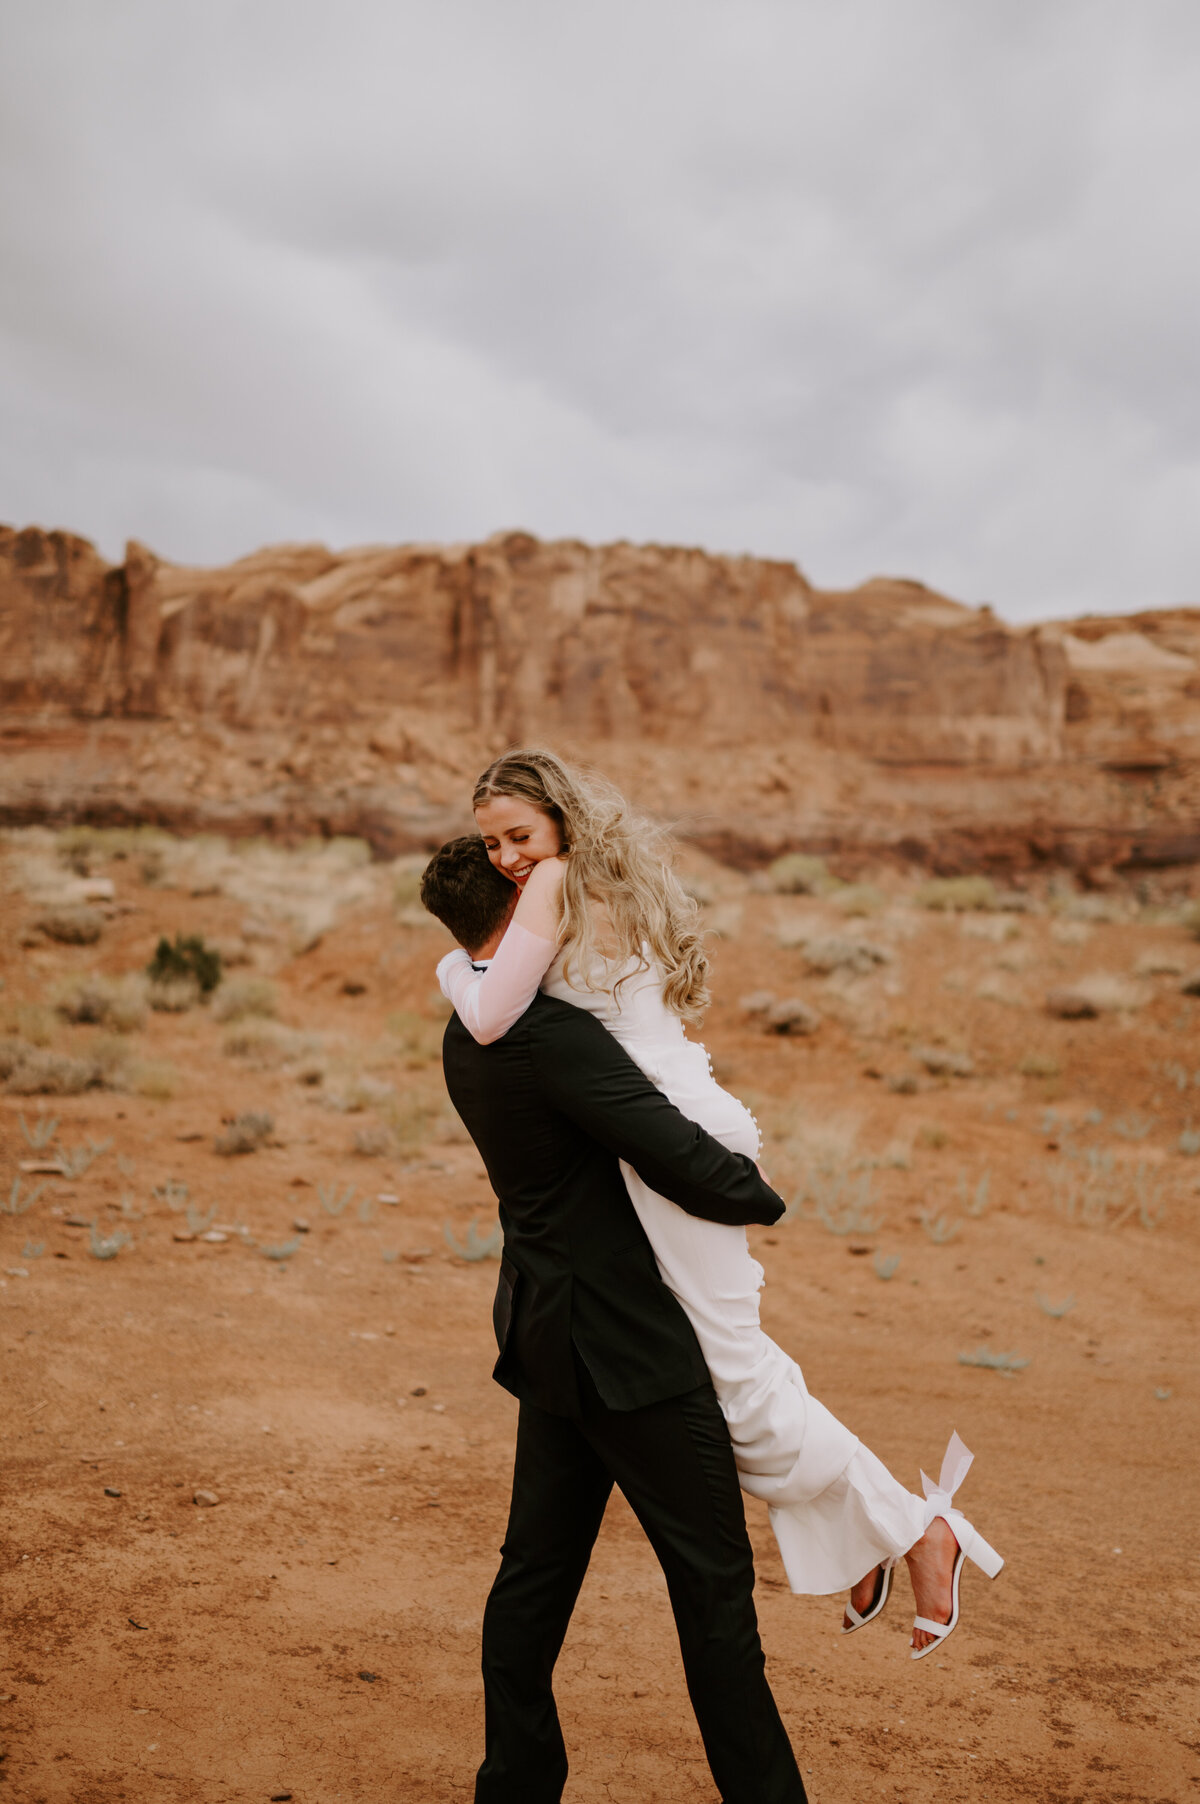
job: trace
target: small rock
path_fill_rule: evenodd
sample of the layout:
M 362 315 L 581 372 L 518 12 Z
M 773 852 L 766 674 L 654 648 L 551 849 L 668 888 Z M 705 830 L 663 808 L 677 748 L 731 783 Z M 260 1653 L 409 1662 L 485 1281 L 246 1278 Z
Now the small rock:
M 217 1228 L 213 1228 L 205 1232 L 200 1238 L 205 1242 L 211 1244 L 221 1244 L 227 1242 L 229 1238 L 228 1233 Z
M 375 1673 L 365 1670 L 360 1670 L 357 1676 L 360 1680 L 371 1683 L 375 1683 L 378 1677 Z
M 197 1237 L 194 1233 L 186 1230 L 174 1230 L 172 1237 L 174 1242 L 179 1243 L 190 1243 L 195 1241 Z
M 394 1193 L 386 1192 L 384 1193 L 377 1193 L 376 1199 L 379 1203 L 387 1205 L 398 1205 L 400 1200 L 399 1196 Z
M 343 981 L 341 988 L 343 994 L 349 997 L 356 997 L 365 994 L 367 987 L 365 983 L 358 979 L 348 978 Z
M 427 1387 L 420 1385 L 412 1388 L 411 1395 L 415 1397 L 421 1397 L 427 1394 Z
M 764 1022 L 765 1031 L 780 1035 L 808 1036 L 818 1030 L 822 1019 L 809 1005 L 798 999 L 785 999 L 771 1005 L 765 1013 Z
M 120 1490 L 114 1487 L 106 1486 L 104 1489 L 104 1495 L 111 1498 L 120 1498 L 122 1494 Z
M 1082 993 L 1068 989 L 1056 989 L 1047 993 L 1045 1000 L 1046 1011 L 1052 1016 L 1062 1019 L 1093 1019 L 1098 1017 L 1099 1011 L 1094 1001 Z
M 294 1218 L 292 1225 L 294 1231 L 305 1235 L 311 1231 L 311 1225 L 305 1218 Z
M 196 1491 L 193 1496 L 193 1504 L 202 1507 L 214 1507 L 219 1504 L 220 1500 L 217 1494 L 209 1490 L 202 1489 Z
M 278 1791 L 270 1795 L 271 1804 L 289 1804 L 293 1797 L 292 1791 Z
M 68 1227 L 85 1229 L 90 1228 L 93 1224 L 91 1218 L 87 1218 L 77 1215 L 69 1215 L 64 1220 L 64 1226 Z
M 432 1256 L 432 1248 L 419 1248 L 402 1253 L 401 1257 L 407 1264 L 418 1264 Z
M 1180 985 L 1180 990 L 1182 994 L 1190 996 L 1200 996 L 1200 970 L 1185 976 Z

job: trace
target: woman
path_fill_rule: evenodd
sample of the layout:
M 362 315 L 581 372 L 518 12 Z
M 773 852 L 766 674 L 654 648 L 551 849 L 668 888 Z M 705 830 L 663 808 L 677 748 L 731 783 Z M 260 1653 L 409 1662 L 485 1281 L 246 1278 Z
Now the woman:
M 472 803 L 491 861 L 520 891 L 511 923 L 490 968 L 480 974 L 461 949 L 439 963 L 438 980 L 470 1032 L 483 1044 L 502 1036 L 541 990 L 595 1013 L 640 1067 L 680 1110 L 731 1149 L 757 1158 L 761 1143 L 755 1121 L 739 1102 L 716 1084 L 704 1047 L 685 1038 L 684 1023 L 698 1021 L 709 999 L 705 958 L 694 907 L 667 867 L 658 834 L 634 818 L 610 785 L 578 776 L 549 753 L 520 751 L 501 757 L 479 779 Z M 911 1657 L 922 1658 L 957 1626 L 960 1567 L 967 1556 L 994 1578 L 1004 1562 L 951 1504 L 972 1457 L 954 1434 L 937 1485 L 923 1476 L 925 1500 L 906 1492 L 875 1457 L 807 1391 L 800 1369 L 760 1328 L 758 1296 L 764 1273 L 749 1253 L 745 1230 L 697 1220 L 650 1190 L 628 1165 L 622 1173 L 665 1280 L 691 1319 L 727 1421 L 742 1487 L 766 1502 L 792 1590 L 822 1595 L 851 1588 L 842 1629 L 850 1633 L 877 1617 L 888 1598 L 893 1567 L 901 1556 L 908 1562 L 918 1608 Z

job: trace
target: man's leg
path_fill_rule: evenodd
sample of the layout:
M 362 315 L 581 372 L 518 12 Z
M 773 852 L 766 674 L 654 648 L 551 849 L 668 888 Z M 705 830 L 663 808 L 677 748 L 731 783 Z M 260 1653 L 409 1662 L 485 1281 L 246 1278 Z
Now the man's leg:
M 753 1562 L 728 1431 L 710 1385 L 645 1410 L 609 1412 L 586 1381 L 583 1429 L 637 1515 L 663 1567 L 676 1620 L 689 1692 L 722 1804 L 805 1804 L 806 1794 L 796 1761 L 768 1684 L 753 1601 Z
M 511 1507 L 500 1569 L 485 1607 L 482 1662 L 485 1688 L 486 1756 L 476 1778 L 475 1804 L 558 1804 L 567 1778 L 567 1760 L 552 1691 L 553 1671 L 589 1560 L 612 1484 L 611 1476 L 582 1433 L 579 1422 L 520 1405 Z

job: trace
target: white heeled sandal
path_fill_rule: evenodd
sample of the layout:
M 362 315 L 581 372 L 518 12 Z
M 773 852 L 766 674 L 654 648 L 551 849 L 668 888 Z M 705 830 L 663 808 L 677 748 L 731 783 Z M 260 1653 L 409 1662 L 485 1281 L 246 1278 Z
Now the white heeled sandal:
M 1005 1561 L 953 1504 L 953 1497 L 973 1462 L 973 1456 L 955 1431 L 951 1436 L 936 1485 L 922 1470 L 921 1477 L 926 1500 L 925 1530 L 940 1516 L 946 1521 L 958 1545 L 953 1567 L 951 1615 L 947 1623 L 917 1615 L 913 1627 L 934 1637 L 924 1648 L 911 1650 L 911 1659 L 918 1660 L 941 1646 L 957 1625 L 960 1617 L 959 1597 L 961 1572 L 965 1559 L 971 1559 L 989 1579 L 997 1578 Z
M 896 1561 L 891 1557 L 881 1562 L 876 1588 L 870 1607 L 861 1615 L 847 1599 L 845 1606 L 845 1614 L 849 1619 L 849 1624 L 843 1623 L 841 1630 L 842 1634 L 850 1634 L 873 1621 L 880 1615 L 889 1598 Z

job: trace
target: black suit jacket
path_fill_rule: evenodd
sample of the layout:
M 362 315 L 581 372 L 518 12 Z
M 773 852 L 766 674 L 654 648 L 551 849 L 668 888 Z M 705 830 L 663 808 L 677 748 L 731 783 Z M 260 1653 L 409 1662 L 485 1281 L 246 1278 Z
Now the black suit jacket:
M 777 1222 L 785 1207 L 748 1157 L 732 1153 L 681 1114 L 647 1079 L 608 1031 L 589 1013 L 541 994 L 503 1039 L 481 1047 L 454 1016 L 444 1032 L 443 1061 L 448 1091 L 484 1160 L 499 1203 L 505 1243 L 493 1316 L 500 1352 L 493 1376 L 518 1397 L 552 1413 L 573 1414 L 578 1406 L 574 1356 L 578 1352 L 607 1407 L 625 1411 L 685 1393 L 709 1377 L 690 1322 L 662 1279 L 620 1173 L 618 1158 L 629 1162 L 650 1187 L 697 1217 L 735 1225 Z

